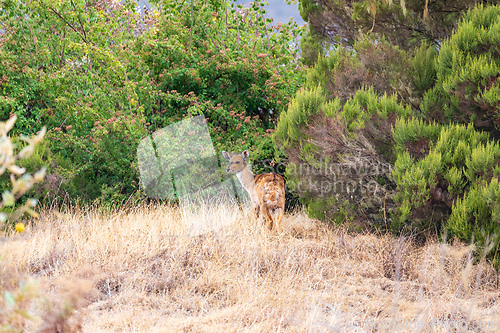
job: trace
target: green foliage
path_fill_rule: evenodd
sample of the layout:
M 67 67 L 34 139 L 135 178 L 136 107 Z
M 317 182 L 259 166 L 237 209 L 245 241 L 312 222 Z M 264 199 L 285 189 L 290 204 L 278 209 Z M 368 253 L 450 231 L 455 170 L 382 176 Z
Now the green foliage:
M 437 74 L 435 64 L 435 59 L 437 56 L 437 52 L 434 46 L 431 46 L 427 43 L 422 43 L 420 47 L 416 49 L 415 54 L 412 60 L 413 65 L 412 76 L 412 80 L 417 92 L 422 93 L 432 87 L 435 83 Z
M 333 221 L 353 221 L 366 211 L 374 218 L 380 221 L 383 215 L 382 206 L 390 175 L 389 163 L 392 158 L 392 150 L 391 125 L 397 117 L 407 117 L 411 112 L 410 108 L 406 108 L 399 104 L 395 96 L 377 96 L 372 89 L 360 90 L 344 104 L 337 98 L 329 101 L 325 99 L 323 89 L 319 86 L 314 89 L 304 89 L 298 92 L 295 99 L 291 102 L 288 109 L 281 117 L 274 136 L 275 141 L 283 148 L 290 160 L 286 172 L 289 187 L 298 194 L 302 202 L 307 205 L 307 212 L 312 216 Z M 363 209 L 356 209 L 359 204 Z M 320 62 L 315 66 L 323 66 Z
M 214 11 L 210 4 L 205 2 L 195 3 L 193 8 L 195 24 L 191 35 L 191 11 L 180 11 L 175 7 L 164 8 L 157 41 L 148 44 L 145 50 L 147 54 L 147 62 L 154 65 L 155 76 L 165 89 L 174 90 L 183 95 L 192 92 L 203 101 L 209 101 L 214 105 L 222 104 L 229 112 L 241 113 L 246 110 L 246 115 L 252 118 L 258 116 L 266 124 L 275 120 L 288 101 L 288 96 L 294 94 L 300 84 L 300 75 L 299 64 L 296 60 L 295 50 L 291 49 L 289 43 L 295 42 L 301 32 L 295 22 L 280 23 L 272 27 L 267 26 L 272 22 L 263 19 L 263 2 L 257 1 L 244 10 L 240 4 L 237 8 L 226 7 L 224 11 Z
M 312 89 L 321 84 L 329 98 L 339 97 L 346 101 L 352 95 L 346 95 L 345 93 L 351 94 L 362 86 L 362 74 L 358 74 L 360 67 L 359 59 L 354 53 L 343 47 L 339 47 L 335 52 L 331 52 L 328 56 L 321 56 L 315 60 L 315 64 L 308 72 L 305 86 Z
M 324 221 L 329 221 L 337 225 L 352 226 L 355 222 L 355 214 L 352 213 L 356 211 L 357 207 L 351 203 L 346 199 L 343 203 L 337 198 L 334 195 L 329 198 L 325 198 L 322 200 L 305 200 L 306 206 L 306 212 L 311 218 L 315 218 Z M 331 213 L 332 207 L 336 207 L 337 211 L 332 216 Z
M 79 156 L 78 162 L 79 167 L 70 184 L 68 192 L 84 200 L 93 200 L 98 198 L 115 202 L 122 202 L 132 195 L 138 187 L 138 169 L 136 165 L 136 156 L 137 146 L 146 133 L 144 124 L 134 118 L 116 112 L 116 116 L 112 117 L 104 122 L 97 122 L 90 134 L 80 137 L 58 131 L 50 134 L 55 139 L 66 140 L 66 148 L 73 148 L 74 156 Z
M 89 202 L 99 198 L 112 202 L 120 202 L 139 190 L 138 172 L 135 151 L 141 138 L 177 121 L 201 114 L 206 116 L 216 150 L 230 150 L 252 149 L 252 158 L 267 159 L 279 156 L 270 139 L 276 119 L 304 80 L 295 43 L 302 32 L 295 22 L 273 23 L 264 18 L 264 2 L 257 1 L 247 8 L 226 1 L 210 2 L 195 1 L 167 2 L 148 12 L 138 12 L 136 1 L 114 2 L 55 1 L 46 0 L 30 3 L 11 1 L 3 3 L 0 18 L 3 34 L 0 43 L 0 117 L 6 119 L 12 114 L 19 116 L 13 133 L 29 133 L 47 124 L 50 140 L 45 154 L 51 158 L 49 169 L 50 180 L 38 194 L 46 200 L 81 200 Z
M 312 36 L 310 31 L 306 31 L 303 35 L 300 41 L 300 47 L 302 51 L 301 58 L 302 63 L 307 66 L 313 66 L 317 62 L 320 57 L 324 56 L 325 52 L 324 50 L 329 48 L 329 45 L 322 45 L 328 43 L 324 42 L 322 43 L 318 41 L 316 36 Z
M 348 0 L 323 1 L 299 0 L 299 7 L 301 15 L 305 21 L 309 23 L 310 36 L 315 36 L 320 43 L 326 39 L 333 44 L 353 45 L 359 37 L 359 32 L 374 34 L 378 40 L 382 35 L 392 44 L 407 50 L 422 41 L 426 41 L 434 45 L 438 45 L 446 38 L 452 34 L 461 15 L 469 9 L 479 4 L 495 3 L 497 1 L 447 0 L 428 1 L 414 0 L 393 1 L 381 0 Z
M 452 125 L 428 124 L 420 120 L 401 120 L 396 121 L 393 132 L 396 145 L 399 153 L 392 173 L 397 184 L 398 193 L 395 199 L 399 206 L 391 227 L 396 231 L 407 230 L 422 232 L 429 228 L 440 230 L 446 229 L 451 236 L 456 236 L 465 241 L 470 241 L 473 237 L 479 245 L 485 245 L 487 235 L 499 235 L 500 230 L 497 226 L 496 219 L 498 206 L 496 194 L 500 190 L 497 179 L 500 175 L 500 144 L 490 140 L 488 133 L 475 130 L 472 125 Z
M 466 124 L 472 121 L 477 128 L 497 132 L 494 128 L 498 126 L 499 122 L 498 108 L 500 104 L 499 84 L 500 70 L 500 55 L 497 48 L 500 31 L 500 23 L 497 18 L 500 14 L 500 6 L 480 6 L 468 12 L 460 22 L 456 31 L 448 40 L 444 42 L 436 59 L 437 80 L 435 86 L 424 94 L 421 108 L 425 114 L 441 122 L 456 121 Z
M 480 247 L 480 251 L 489 245 L 491 246 L 490 250 L 498 247 L 500 239 L 500 228 L 497 222 L 500 217 L 500 186 L 497 176 L 488 181 L 473 184 L 469 191 L 465 194 L 463 198 L 458 198 L 453 207 L 453 210 L 446 224 L 446 228 L 451 236 L 455 236 L 464 240 L 469 240 L 473 239 Z M 499 264 L 497 257 L 496 264 Z
M 387 94 L 391 95 L 396 94 L 400 100 L 408 100 L 412 89 L 410 81 L 410 74 L 407 69 L 411 66 L 411 59 L 407 53 L 392 45 L 382 38 L 378 40 L 366 36 L 356 41 L 352 48 L 338 46 L 326 56 L 320 56 L 316 61 L 314 66 L 308 71 L 305 86 L 311 89 L 321 84 L 328 99 L 339 98 L 344 102 L 353 96 L 358 90 L 370 87 L 379 95 Z
M 395 151 L 399 153 L 403 152 L 407 148 L 408 144 L 415 144 L 421 141 L 425 142 L 424 146 L 417 150 L 413 149 L 413 154 L 426 154 L 425 148 L 428 141 L 434 142 L 438 139 L 440 132 L 440 128 L 436 123 L 427 124 L 424 120 L 417 118 L 413 118 L 403 122 L 402 120 L 396 121 L 395 127 L 392 132 L 395 145 Z
M 498 138 L 499 81 L 500 55 L 498 51 L 500 6 L 475 6 L 477 2 L 414 1 L 394 2 L 373 0 L 369 1 L 334 1 L 330 2 L 300 1 L 302 14 L 309 22 L 310 31 L 304 35 L 303 45 L 310 48 L 304 54 L 328 54 L 306 60 L 312 65 L 307 74 L 306 83 L 280 118 L 274 138 L 289 156 L 287 172 L 289 186 L 297 193 L 310 215 L 325 220 L 347 223 L 366 221 L 372 226 L 387 225 L 396 233 L 412 233 L 424 237 L 445 232 L 466 242 L 476 241 L 478 246 L 488 250 L 498 249 L 498 180 L 500 176 L 500 146 L 492 138 Z M 323 48 L 328 42 L 335 47 Z
M 151 108 L 146 108 L 146 121 L 158 128 L 179 119 L 188 114 L 204 114 L 209 120 L 209 126 L 216 150 L 238 151 L 249 149 L 253 160 L 272 159 L 279 155 L 270 139 L 276 119 L 303 81 L 302 70 L 295 50 L 290 47 L 290 43 L 295 42 L 301 32 L 294 22 L 270 26 L 271 22 L 262 19 L 265 12 L 262 2 L 257 1 L 247 9 L 240 5 L 215 12 L 209 3 L 194 3 L 194 26 L 191 34 L 191 12 L 181 10 L 174 6 L 164 8 L 161 24 L 154 43 L 148 43 L 145 50 L 146 60 L 153 70 L 155 79 L 166 93 L 157 94 L 151 102 Z M 152 94 L 146 94 L 147 100 Z
M 308 123 L 313 116 L 320 114 L 320 112 L 327 113 L 332 117 L 336 112 L 340 106 L 338 101 L 333 103 L 327 103 L 323 95 L 323 90 L 319 87 L 312 90 L 304 89 L 299 91 L 294 99 L 290 103 L 287 111 L 283 114 L 278 123 L 274 137 L 282 144 L 283 148 L 287 149 L 296 145 L 298 141 L 305 138 L 304 134 L 300 129 L 308 124 Z

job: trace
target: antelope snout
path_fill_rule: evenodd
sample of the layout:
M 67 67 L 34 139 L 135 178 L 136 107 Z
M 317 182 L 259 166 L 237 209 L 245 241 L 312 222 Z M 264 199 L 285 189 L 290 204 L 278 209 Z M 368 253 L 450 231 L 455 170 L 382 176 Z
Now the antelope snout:
M 226 172 L 230 172 L 230 168 L 228 166 L 226 169 Z

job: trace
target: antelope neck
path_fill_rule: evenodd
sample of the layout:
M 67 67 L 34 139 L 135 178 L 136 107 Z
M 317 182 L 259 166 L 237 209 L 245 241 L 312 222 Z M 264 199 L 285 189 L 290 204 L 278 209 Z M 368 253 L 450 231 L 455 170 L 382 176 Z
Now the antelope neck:
M 245 168 L 241 170 L 242 171 L 236 173 L 236 175 L 238 178 L 241 184 L 248 190 L 250 190 L 249 185 L 251 188 L 254 177 L 254 176 L 247 166 L 245 166 Z

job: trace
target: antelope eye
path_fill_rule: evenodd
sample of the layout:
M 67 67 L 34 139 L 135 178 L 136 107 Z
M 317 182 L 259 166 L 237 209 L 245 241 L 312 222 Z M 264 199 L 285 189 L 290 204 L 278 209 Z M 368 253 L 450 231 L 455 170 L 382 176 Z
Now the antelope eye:
M 234 162 L 237 164 L 238 164 L 241 162 L 239 161 Z

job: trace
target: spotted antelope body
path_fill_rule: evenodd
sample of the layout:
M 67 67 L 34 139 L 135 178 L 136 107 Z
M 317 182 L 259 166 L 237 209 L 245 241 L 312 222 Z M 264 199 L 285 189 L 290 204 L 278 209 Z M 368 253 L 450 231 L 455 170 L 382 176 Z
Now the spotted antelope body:
M 273 209 L 276 215 L 274 224 L 279 233 L 281 230 L 281 220 L 284 213 L 285 197 L 285 182 L 282 176 L 275 173 L 265 173 L 254 176 L 248 168 L 247 160 L 250 153 L 246 150 L 239 154 L 230 154 L 224 151 L 222 153 L 223 157 L 230 163 L 225 171 L 237 175 L 238 179 L 249 195 L 255 208 L 257 218 L 260 212 L 268 225 L 269 229 L 273 229 L 273 219 L 272 214 Z

